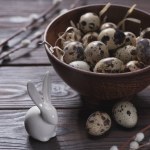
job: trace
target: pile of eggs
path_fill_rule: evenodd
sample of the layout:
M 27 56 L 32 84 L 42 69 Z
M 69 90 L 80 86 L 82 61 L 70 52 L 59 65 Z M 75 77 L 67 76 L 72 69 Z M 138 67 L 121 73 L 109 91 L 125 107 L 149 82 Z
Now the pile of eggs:
M 63 55 L 61 60 L 66 63 L 73 67 L 84 70 L 99 73 L 118 73 L 134 71 L 138 70 L 150 65 L 150 39 L 140 37 L 136 37 L 134 33 L 127 31 L 123 31 L 118 29 L 117 25 L 111 22 L 107 22 L 102 24 L 99 16 L 92 12 L 88 12 L 82 15 L 81 15 L 77 26 L 72 26 L 68 27 L 64 33 L 58 38 L 62 42 L 60 47 L 63 51 Z

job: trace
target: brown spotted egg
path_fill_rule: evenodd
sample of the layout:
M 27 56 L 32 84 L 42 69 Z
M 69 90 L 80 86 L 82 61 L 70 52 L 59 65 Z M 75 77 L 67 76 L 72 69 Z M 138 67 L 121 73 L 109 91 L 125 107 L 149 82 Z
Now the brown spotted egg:
M 98 38 L 98 40 L 102 41 L 108 48 L 109 52 L 113 51 L 117 48 L 118 48 L 124 44 L 125 42 L 125 34 L 120 30 L 112 28 L 107 28 L 103 30 L 102 30 L 99 35 Z
M 96 63 L 100 60 L 109 56 L 108 50 L 106 46 L 103 42 L 99 41 L 94 41 L 90 43 L 89 43 L 84 51 L 84 54 L 86 62 L 88 62 L 91 66 L 95 66 Z
M 82 43 L 75 41 L 74 42 L 70 42 L 65 46 L 63 50 L 64 50 L 64 52 L 63 61 L 67 63 L 68 64 L 73 61 L 79 60 L 83 60 L 84 58 L 84 49 Z
M 146 38 L 139 40 L 137 43 L 137 54 L 138 60 L 143 62 L 144 64 L 149 65 L 150 65 L 150 39 L 147 39 Z
M 143 63 L 135 60 L 131 61 L 129 61 L 125 66 L 125 72 L 131 72 L 144 68 L 145 66 Z
M 137 52 L 136 47 L 129 45 L 126 46 L 121 48 L 120 48 L 116 51 L 115 56 L 117 58 L 123 61 L 124 63 L 125 64 L 130 61 L 133 60 L 137 60 Z
M 85 34 L 82 39 L 83 46 L 86 47 L 90 42 L 97 41 L 98 37 L 98 33 L 94 32 L 90 32 L 86 34 Z
M 119 102 L 114 106 L 112 111 L 115 121 L 120 125 L 127 128 L 131 128 L 135 126 L 137 123 L 138 118 L 137 113 L 137 111 L 135 107 L 131 102 L 127 101 L 121 101 L 123 102 Z
M 124 65 L 122 61 L 117 58 L 113 57 L 109 57 L 107 58 L 102 59 L 95 65 L 94 70 L 94 72 L 101 73 L 118 73 L 123 72 L 124 68 Z
M 124 33 L 126 37 L 124 38 L 126 38 L 125 41 L 125 45 L 129 45 L 136 46 L 136 37 L 134 33 L 130 32 L 124 32 Z
M 117 25 L 113 24 L 115 23 L 109 22 L 105 22 L 107 23 L 102 24 L 100 30 L 103 30 L 108 28 L 112 28 L 117 29 Z
M 111 120 L 110 116 L 106 113 L 97 111 L 98 112 L 95 112 L 89 116 L 89 118 L 87 120 L 86 124 L 86 128 L 89 134 L 94 136 L 98 136 L 102 135 L 110 129 L 111 125 Z
M 82 31 L 85 33 L 89 32 L 93 32 L 98 30 L 100 26 L 100 20 L 98 15 L 92 12 L 90 12 L 83 14 L 80 18 L 79 23 L 79 27 L 81 30 Z
M 82 61 L 74 61 L 70 63 L 69 64 L 69 65 L 75 68 L 87 71 L 90 71 L 90 67 L 86 62 Z

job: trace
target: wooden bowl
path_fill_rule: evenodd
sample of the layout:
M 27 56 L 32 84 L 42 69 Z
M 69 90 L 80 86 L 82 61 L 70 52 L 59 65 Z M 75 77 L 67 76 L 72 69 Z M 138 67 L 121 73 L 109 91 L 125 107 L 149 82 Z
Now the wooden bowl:
M 138 71 L 125 73 L 100 73 L 88 72 L 76 69 L 68 65 L 61 61 L 51 52 L 51 48 L 45 43 L 45 48 L 50 61 L 56 71 L 61 78 L 71 87 L 82 95 L 85 96 L 90 103 L 100 103 L 101 101 L 112 100 L 116 100 L 132 96 L 147 87 L 150 83 L 150 66 L 147 67 Z M 76 8 L 58 17 L 49 24 L 45 31 L 44 40 L 54 46 L 60 32 L 64 32 L 69 25 L 70 27 L 70 20 L 77 24 L 81 15 L 87 12 L 93 12 L 98 13 L 105 5 L 91 5 L 87 6 Z M 124 6 L 112 5 L 107 12 L 108 20 L 112 22 L 117 23 L 124 17 L 129 8 Z M 135 9 L 130 16 L 131 17 L 139 19 L 143 23 L 141 24 L 142 30 L 149 26 L 150 14 L 147 13 L 140 10 Z M 132 23 L 128 23 L 126 26 L 126 30 L 133 32 L 137 35 L 139 34 L 139 28 Z

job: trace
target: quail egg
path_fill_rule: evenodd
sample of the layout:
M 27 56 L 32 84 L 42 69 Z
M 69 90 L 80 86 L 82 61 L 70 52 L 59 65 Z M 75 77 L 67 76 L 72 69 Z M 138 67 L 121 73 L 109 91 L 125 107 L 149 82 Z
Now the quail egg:
M 81 35 L 82 37 L 81 32 L 81 31 L 74 27 L 68 27 L 65 32 L 64 32 L 62 36 L 60 36 L 61 42 L 62 47 L 65 47 L 66 43 L 67 41 L 67 43 L 73 41 L 80 41 L 81 39 Z
M 103 42 L 99 41 L 94 41 L 90 43 L 89 43 L 84 51 L 85 60 L 92 66 L 95 66 L 96 63 L 103 58 L 105 58 L 109 56 L 108 50 L 106 46 Z
M 121 101 L 123 102 L 118 102 L 113 108 L 113 115 L 116 122 L 120 125 L 127 128 L 131 128 L 135 126 L 136 125 L 138 120 L 137 111 L 135 107 L 131 102 L 127 101 Z
M 147 65 L 150 65 L 150 39 L 147 39 L 146 38 L 139 40 L 137 43 L 137 56 L 139 61 L 141 61 Z
M 124 33 L 126 37 L 124 38 L 126 38 L 125 41 L 125 45 L 129 45 L 136 46 L 136 37 L 134 33 L 130 32 L 124 32 Z
M 90 32 L 86 34 L 85 34 L 82 39 L 83 46 L 86 47 L 90 42 L 97 41 L 98 37 L 98 33 L 94 32 Z
M 70 63 L 69 64 L 69 65 L 75 68 L 87 71 L 90 71 L 90 67 L 86 62 L 82 61 L 74 61 Z
M 107 23 L 102 24 L 100 30 L 103 30 L 107 28 L 112 28 L 117 29 L 117 27 L 114 23 L 110 22 L 105 22 Z
M 115 50 L 115 49 L 120 47 L 121 46 L 125 43 L 125 34 L 120 30 L 112 28 L 107 28 L 103 30 L 102 30 L 99 35 L 98 38 L 98 40 L 102 41 L 107 46 L 109 51 L 111 51 Z
M 144 68 L 145 66 L 143 63 L 135 60 L 131 61 L 129 61 L 125 66 L 125 72 L 131 72 Z
M 64 49 L 64 52 L 63 61 L 67 63 L 68 64 L 73 61 L 78 60 L 83 60 L 84 58 L 84 49 L 82 43 L 75 41 L 71 42 L 70 42 L 64 47 L 63 51 Z
M 123 72 L 124 68 L 123 62 L 117 58 L 113 57 L 110 57 L 102 59 L 95 65 L 94 70 L 94 72 L 101 73 L 118 73 Z
M 83 14 L 80 18 L 79 23 L 79 27 L 81 30 L 82 31 L 85 33 L 89 32 L 93 32 L 98 30 L 100 26 L 100 20 L 98 15 L 92 12 L 90 12 Z
M 130 61 L 133 60 L 137 60 L 137 52 L 136 47 L 129 45 L 126 46 L 121 48 L 120 48 L 116 51 L 115 56 L 117 58 L 123 61 L 124 63 L 125 64 Z
M 94 136 L 98 136 L 102 135 L 110 129 L 111 125 L 111 120 L 110 116 L 106 113 L 97 111 L 98 112 L 95 112 L 89 116 L 89 118 L 87 120 L 86 124 L 86 128 L 89 134 Z

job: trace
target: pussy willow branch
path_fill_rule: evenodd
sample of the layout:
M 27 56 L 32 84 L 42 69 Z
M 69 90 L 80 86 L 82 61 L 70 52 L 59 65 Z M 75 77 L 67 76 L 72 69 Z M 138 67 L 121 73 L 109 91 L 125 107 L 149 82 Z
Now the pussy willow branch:
M 39 20 L 46 17 L 47 15 L 48 14 L 58 7 L 58 6 L 60 3 L 60 1 L 58 1 L 52 5 L 51 6 L 50 8 L 49 8 L 39 16 L 36 20 L 32 21 L 24 27 L 22 28 L 18 31 L 5 40 L 1 43 L 0 42 L 0 47 L 1 47 L 7 43 L 12 39 L 24 32 L 28 29 L 33 27 Z
M 129 144 L 133 139 L 134 141 L 135 136 L 136 135 L 132 136 L 133 137 L 129 138 L 129 140 L 128 140 L 119 147 L 119 150 L 126 150 L 127 146 L 128 144 L 129 146 Z M 144 133 L 148 130 L 150 129 L 150 125 L 147 126 L 139 131 L 140 132 Z M 144 143 L 143 145 L 140 145 L 142 146 L 138 148 L 140 148 L 144 147 Z
M 6 57 L 15 52 L 21 49 L 22 48 L 28 47 L 25 45 L 19 45 L 19 46 L 7 52 L 3 55 L 0 56 L 0 60 L 4 60 Z M 71 6 L 70 4 L 70 9 L 74 8 L 79 5 L 80 1 L 81 0 L 76 0 Z M 44 30 L 40 35 L 36 36 L 35 36 L 29 40 L 31 41 L 31 42 L 41 37 L 42 37 L 42 36 L 44 32 Z M 46 12 L 47 13 L 49 12 L 47 11 L 46 10 L 44 14 L 43 12 L 43 16 L 42 14 L 39 18 L 43 18 L 41 17 L 45 16 L 46 21 L 47 19 L 51 18 L 51 15 L 47 17 L 46 16 L 47 15 Z M 83 0 L 82 2 L 84 5 L 85 1 L 85 0 Z
M 3 53 L 5 54 L 0 56 L 0 60 L 2 60 L 11 54 L 21 49 L 22 48 L 24 48 L 28 46 L 29 45 L 25 45 L 21 44 L 19 46 L 13 49 L 6 53 Z M 37 35 L 32 37 L 29 41 L 32 42 L 36 40 L 37 39 L 41 38 L 42 34 L 43 36 L 44 31 L 41 32 L 41 33 Z

